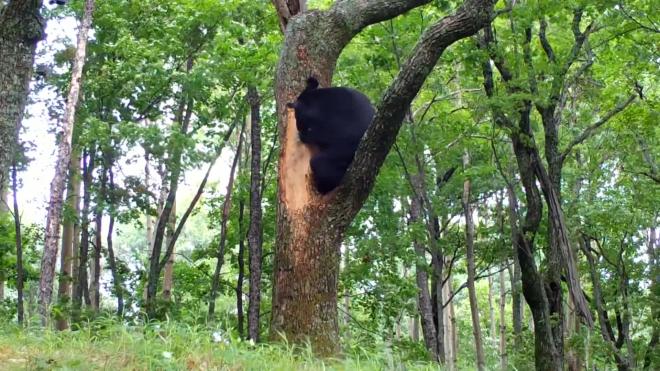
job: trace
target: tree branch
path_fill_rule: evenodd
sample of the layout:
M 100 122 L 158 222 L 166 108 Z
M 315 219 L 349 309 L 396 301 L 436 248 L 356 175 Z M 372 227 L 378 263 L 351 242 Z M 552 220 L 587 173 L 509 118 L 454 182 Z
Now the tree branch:
M 568 156 L 574 147 L 580 144 L 584 141 L 590 137 L 602 126 L 610 120 L 614 116 L 622 111 L 636 99 L 637 95 L 636 93 L 632 93 L 625 102 L 620 102 L 617 106 L 607 113 L 599 120 L 585 129 L 582 133 L 573 140 L 562 153 L 560 156 L 563 162 L 567 156 Z
M 339 15 L 343 20 L 348 28 L 357 33 L 366 26 L 394 18 L 412 9 L 431 2 L 431 0 L 345 0 L 343 1 L 335 1 L 330 11 L 335 15 Z
M 336 196 L 337 201 L 333 206 L 334 212 L 329 215 L 345 215 L 354 216 L 366 199 L 375 181 L 376 176 L 395 140 L 408 108 L 445 49 L 458 40 L 473 35 L 490 20 L 495 0 L 468 0 L 452 15 L 444 18 L 429 28 L 423 35 L 398 75 L 387 90 L 378 106 L 376 115 L 359 146 L 354 160 L 348 170 Z M 365 4 L 384 3 L 384 1 L 370 1 Z M 401 3 L 396 1 L 388 3 Z

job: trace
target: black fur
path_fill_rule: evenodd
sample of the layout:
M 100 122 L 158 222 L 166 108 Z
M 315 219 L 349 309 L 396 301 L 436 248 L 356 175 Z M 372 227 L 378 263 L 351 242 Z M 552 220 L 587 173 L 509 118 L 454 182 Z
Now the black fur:
M 66 5 L 66 0 L 50 0 L 49 3 L 49 4 L 53 5 L 52 4 L 62 5 Z
M 287 104 L 288 107 L 295 109 L 296 122 L 300 140 L 304 143 L 314 147 L 317 152 L 313 157 L 310 162 L 316 188 L 320 193 L 325 194 L 331 191 L 338 186 L 353 158 L 358 145 L 366 130 L 374 117 L 375 111 L 368 98 L 363 94 L 353 89 L 342 87 L 318 88 L 319 82 L 311 76 L 307 81 L 307 86 L 294 103 Z

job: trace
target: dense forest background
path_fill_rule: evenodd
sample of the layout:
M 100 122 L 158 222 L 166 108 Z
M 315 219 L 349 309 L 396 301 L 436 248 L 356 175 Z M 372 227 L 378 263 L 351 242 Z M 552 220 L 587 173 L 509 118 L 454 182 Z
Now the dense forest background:
M 94 368 L 145 369 L 383 368 L 631 370 L 660 368 L 660 266 L 658 256 L 660 121 L 658 80 L 660 76 L 660 17 L 656 1 L 519 0 L 397 1 L 84 0 L 45 4 L 38 0 L 3 0 L 0 9 L 0 369 Z M 378 110 L 339 189 L 321 196 L 310 185 L 309 149 L 298 141 L 292 111 L 285 108 L 301 92 L 308 76 L 317 77 L 323 86 L 350 86 L 366 94 Z

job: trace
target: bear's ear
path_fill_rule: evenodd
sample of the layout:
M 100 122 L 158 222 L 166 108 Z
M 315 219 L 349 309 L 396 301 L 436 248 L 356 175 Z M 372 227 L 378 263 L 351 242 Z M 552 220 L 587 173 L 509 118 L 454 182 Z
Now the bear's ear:
M 307 79 L 307 86 L 305 90 L 312 90 L 318 88 L 319 84 L 318 80 L 315 78 L 311 76 Z
M 286 104 L 287 108 L 295 109 L 296 107 L 296 102 L 290 102 Z

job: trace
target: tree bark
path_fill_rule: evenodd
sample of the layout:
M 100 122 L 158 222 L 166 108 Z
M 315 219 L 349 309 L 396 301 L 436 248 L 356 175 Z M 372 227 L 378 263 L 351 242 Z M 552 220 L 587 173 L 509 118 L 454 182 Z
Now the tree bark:
M 216 257 L 217 261 L 214 273 L 212 277 L 211 285 L 211 289 L 209 297 L 208 310 L 208 316 L 211 321 L 215 315 L 215 302 L 220 282 L 220 275 L 224 260 L 225 249 L 227 233 L 227 224 L 230 214 L 231 204 L 231 200 L 233 192 L 236 168 L 237 168 L 242 153 L 242 149 L 244 130 L 244 126 L 239 135 L 237 148 L 231 168 L 222 211 L 221 220 L 221 226 L 219 242 Z
M 467 275 L 467 284 L 472 322 L 472 328 L 475 344 L 477 369 L 481 371 L 485 369 L 485 359 L 482 340 L 482 336 L 477 297 L 476 295 L 475 280 L 476 273 L 474 251 L 475 228 L 473 218 L 473 212 L 470 199 L 471 197 L 471 181 L 467 176 L 464 182 L 462 200 L 466 226 L 466 258 L 468 266 Z M 465 170 L 470 166 L 470 157 L 466 148 L 463 157 L 463 164 Z
M 261 131 L 260 98 L 258 92 L 255 87 L 249 87 L 247 96 L 250 107 L 251 131 L 251 147 L 250 210 L 250 222 L 248 234 L 249 264 L 250 277 L 249 282 L 248 325 L 248 340 L 259 341 L 261 290 L 262 258 L 263 231 L 262 216 L 262 187 L 261 160 Z
M 21 228 L 17 193 L 18 189 L 17 184 L 17 175 L 16 162 L 14 161 L 12 168 L 12 182 L 13 204 L 13 212 L 15 232 L 16 260 L 16 275 L 17 303 L 17 319 L 19 324 L 23 326 L 24 320 L 24 278 L 25 276 L 23 264 L 23 254 Z
M 44 38 L 45 22 L 40 13 L 42 0 L 12 0 L 0 8 L 0 87 L 0 150 L 0 192 L 4 192 L 9 181 L 9 171 L 14 158 L 14 152 L 17 146 L 20 127 L 29 92 L 29 84 L 32 74 L 36 48 L 37 43 Z
M 41 273 L 39 287 L 39 305 L 42 324 L 46 325 L 49 315 L 49 308 L 51 301 L 55 268 L 60 232 L 61 213 L 66 175 L 70 160 L 72 135 L 75 121 L 75 114 L 81 88 L 83 67 L 85 62 L 86 50 L 88 33 L 91 26 L 94 4 L 94 0 L 86 0 L 82 22 L 79 32 L 71 79 L 63 121 L 63 134 L 58 146 L 58 151 L 54 174 L 50 189 L 50 198 L 46 224 L 44 248 L 41 265 Z
M 298 140 L 293 110 L 286 110 L 286 104 L 293 101 L 303 88 L 305 80 L 311 75 L 317 78 L 323 86 L 329 86 L 337 59 L 343 49 L 355 35 L 368 25 L 389 19 L 430 1 L 426 0 L 370 1 L 338 1 L 327 11 L 310 11 L 290 19 L 286 29 L 284 46 L 276 75 L 276 98 L 281 148 L 279 163 L 277 233 L 274 270 L 273 305 L 271 320 L 271 338 L 279 338 L 282 333 L 289 341 L 302 342 L 309 340 L 315 353 L 329 355 L 339 352 L 337 305 L 337 286 L 340 257 L 340 247 L 344 233 L 370 193 L 378 171 L 393 144 L 409 105 L 445 49 L 456 41 L 476 33 L 491 17 L 493 0 L 468 0 L 452 15 L 444 18 L 429 28 L 424 34 L 379 104 L 376 116 L 360 144 L 354 160 L 338 189 L 325 196 L 316 193 L 311 183 L 310 150 Z

